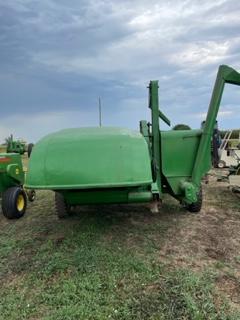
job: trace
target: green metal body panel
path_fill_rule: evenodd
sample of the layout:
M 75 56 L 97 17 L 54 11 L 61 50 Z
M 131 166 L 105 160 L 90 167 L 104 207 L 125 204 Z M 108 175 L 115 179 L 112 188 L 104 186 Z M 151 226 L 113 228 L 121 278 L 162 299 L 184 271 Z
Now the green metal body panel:
M 68 129 L 48 135 L 37 143 L 34 148 L 29 163 L 29 173 L 26 179 L 26 187 L 38 189 L 51 189 L 55 190 L 68 189 L 78 189 L 120 187 L 129 187 L 151 185 L 152 178 L 148 146 L 144 138 L 140 133 L 126 129 L 116 128 L 77 128 L 75 129 Z
M 150 188 L 144 187 L 146 188 L 140 188 L 132 187 L 130 188 L 108 188 L 94 189 L 72 190 L 63 190 L 59 191 L 64 195 L 64 197 L 67 203 L 71 205 L 88 204 L 100 204 L 121 203 L 130 203 L 143 202 L 147 202 L 151 201 L 153 197 Z
M 169 192 L 169 188 L 171 189 L 171 193 L 176 196 L 183 196 L 182 183 L 191 181 L 192 173 L 200 141 L 202 137 L 202 130 L 171 130 L 169 131 L 162 131 L 161 134 L 162 143 L 161 144 L 162 166 L 162 173 L 165 178 L 168 184 L 168 188 L 165 188 L 165 192 Z M 203 166 L 201 166 L 201 171 L 199 174 L 201 178 L 210 170 L 211 166 L 211 162 L 210 145 L 205 154 Z
M 22 165 L 21 156 L 18 154 L 12 153 L 14 154 L 6 153 L 0 153 L 0 192 L 3 192 L 10 187 L 18 185 L 23 185 L 24 181 L 24 173 Z

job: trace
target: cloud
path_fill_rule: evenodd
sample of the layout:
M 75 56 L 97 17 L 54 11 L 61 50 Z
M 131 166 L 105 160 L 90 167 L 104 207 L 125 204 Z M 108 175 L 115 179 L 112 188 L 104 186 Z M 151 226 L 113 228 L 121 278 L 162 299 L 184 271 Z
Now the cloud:
M 240 2 L 236 0 L 217 0 L 213 2 L 193 0 L 158 1 L 126 0 L 118 2 L 111 0 L 80 0 L 66 1 L 46 0 L 38 1 L 22 0 L 0 1 L 0 92 L 2 113 L 1 126 L 12 130 L 13 126 L 8 119 L 21 116 L 31 118 L 34 124 L 34 137 L 40 137 L 43 133 L 39 123 L 35 123 L 37 118 L 44 119 L 46 133 L 53 129 L 47 119 L 52 113 L 61 118 L 59 114 L 94 114 L 98 95 L 103 98 L 107 124 L 137 126 L 137 117 L 148 115 L 146 87 L 150 79 L 159 79 L 160 93 L 160 104 L 166 114 L 175 122 L 189 121 L 191 126 L 199 126 L 198 115 L 206 112 L 217 70 L 218 64 L 229 64 L 240 70 L 239 57 L 240 42 L 239 29 Z M 238 105 L 240 96 L 237 91 L 225 90 L 223 105 Z M 228 127 L 235 126 L 234 117 L 237 111 L 224 117 Z M 59 126 L 71 125 L 70 116 L 66 116 L 66 123 L 59 120 Z M 24 128 L 15 121 L 16 130 L 25 134 Z M 28 129 L 31 126 L 24 122 Z
M 94 126 L 98 125 L 98 114 L 96 109 L 95 113 L 85 111 L 73 112 L 63 111 L 65 112 L 53 112 L 28 114 L 16 114 L 8 116 L 4 119 L 5 126 L 0 125 L 0 132 L 1 140 L 3 141 L 5 137 L 10 136 L 8 135 L 13 134 L 15 138 L 19 138 L 26 139 L 30 142 L 34 142 L 45 135 L 49 133 L 49 128 L 51 128 L 50 132 L 58 131 L 63 128 L 83 126 Z
M 233 110 L 227 110 L 223 111 L 219 111 L 218 113 L 218 117 L 220 118 L 223 118 L 232 117 L 233 113 L 234 114 Z M 205 113 L 199 113 L 195 114 L 196 118 L 198 118 L 202 120 L 205 120 L 207 116 L 207 112 L 203 112 Z

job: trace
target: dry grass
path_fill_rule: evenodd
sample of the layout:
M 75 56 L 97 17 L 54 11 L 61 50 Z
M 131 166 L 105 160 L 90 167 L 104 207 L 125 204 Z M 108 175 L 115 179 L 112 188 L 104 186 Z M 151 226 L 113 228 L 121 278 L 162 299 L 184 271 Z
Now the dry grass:
M 0 153 L 5 153 L 6 151 L 6 146 L 2 145 L 0 145 Z

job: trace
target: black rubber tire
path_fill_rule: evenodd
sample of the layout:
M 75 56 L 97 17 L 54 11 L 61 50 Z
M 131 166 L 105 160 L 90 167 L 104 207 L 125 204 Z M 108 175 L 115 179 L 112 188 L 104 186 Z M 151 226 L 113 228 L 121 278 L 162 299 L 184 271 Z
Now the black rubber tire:
M 3 191 L 2 200 L 2 211 L 4 216 L 9 219 L 18 219 L 22 217 L 25 213 L 27 205 L 27 197 L 25 192 L 22 188 L 18 186 L 19 187 L 14 187 L 8 188 L 4 193 Z M 17 202 L 19 195 L 22 195 L 24 200 L 24 205 L 22 209 L 20 211 L 17 207 Z
M 197 201 L 193 203 L 189 204 L 186 204 L 185 207 L 189 212 L 194 213 L 199 213 L 201 211 L 202 205 L 203 196 L 202 193 L 202 187 L 200 187 L 200 189 L 197 195 Z
M 58 192 L 55 192 L 55 208 L 58 218 L 62 219 L 67 217 L 68 216 L 70 211 L 70 207 L 66 202 L 62 194 Z
M 32 151 L 32 150 L 34 146 L 34 145 L 35 144 L 31 143 L 29 144 L 28 145 L 27 151 L 28 157 L 29 158 L 30 158 Z
M 35 200 L 36 196 L 36 191 L 34 190 L 28 190 L 27 192 L 26 190 L 27 196 L 29 201 L 32 202 Z

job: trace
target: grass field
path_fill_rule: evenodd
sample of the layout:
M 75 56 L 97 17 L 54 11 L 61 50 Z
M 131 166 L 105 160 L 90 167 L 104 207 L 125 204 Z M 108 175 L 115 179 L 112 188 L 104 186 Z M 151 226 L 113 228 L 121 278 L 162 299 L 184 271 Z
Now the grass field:
M 73 215 L 64 220 L 57 220 L 54 210 L 53 193 L 45 191 L 37 192 L 37 200 L 28 206 L 27 214 L 19 221 L 9 221 L 0 215 L 0 319 L 137 319 L 141 320 L 150 319 L 240 319 L 240 200 L 228 190 L 225 183 L 217 182 L 213 176 L 209 184 L 204 186 L 204 205 L 201 214 L 191 214 L 184 211 L 171 197 L 166 197 L 159 214 L 151 213 L 147 205 L 83 207 L 77 209 Z

